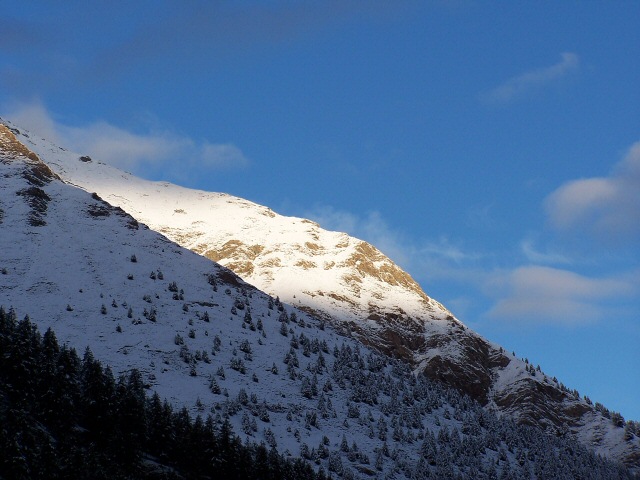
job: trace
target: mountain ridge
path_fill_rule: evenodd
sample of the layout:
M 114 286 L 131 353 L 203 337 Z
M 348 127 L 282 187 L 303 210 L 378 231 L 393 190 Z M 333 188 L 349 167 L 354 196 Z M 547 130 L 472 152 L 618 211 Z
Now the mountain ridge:
M 553 401 L 566 405 L 567 410 L 578 409 L 577 417 L 588 426 L 587 433 L 590 437 L 581 439 L 586 444 L 592 441 L 591 437 L 598 433 L 602 438 L 599 445 L 592 446 L 615 457 L 634 461 L 633 452 L 615 452 L 613 447 L 623 445 L 620 432 L 607 428 L 606 421 L 584 402 L 555 387 L 550 380 L 530 372 L 523 362 L 505 354 L 499 347 L 493 345 L 471 332 L 446 309 L 425 294 L 410 302 L 406 310 L 394 310 L 395 304 L 388 308 L 381 308 L 382 313 L 379 319 L 367 317 L 379 312 L 368 312 L 370 299 L 376 297 L 364 291 L 367 296 L 362 303 L 362 287 L 358 293 L 361 297 L 350 298 L 340 292 L 324 291 L 320 286 L 323 295 L 315 294 L 323 299 L 320 313 L 335 321 L 336 328 L 344 334 L 354 336 L 384 353 L 394 353 L 433 378 L 439 379 L 480 400 L 485 404 L 495 403 L 496 408 L 523 421 L 534 420 L 551 402 L 544 395 L 559 397 Z M 79 156 L 43 142 L 31 142 L 39 157 L 47 158 L 47 164 L 60 177 L 71 183 L 82 185 L 87 180 L 79 175 L 73 176 L 64 168 L 70 165 L 82 167 L 97 166 L 102 169 L 110 168 L 90 160 L 80 160 Z M 106 221 L 109 215 L 99 213 L 117 207 L 105 206 L 99 198 L 104 197 L 112 204 L 114 199 L 123 198 L 127 189 L 113 180 L 137 182 L 140 187 L 144 182 L 111 169 L 115 177 L 97 176 L 91 186 L 100 196 L 95 195 L 89 205 L 85 206 L 87 212 L 94 211 L 97 215 L 88 215 L 94 220 Z M 275 260 L 268 255 L 268 249 L 255 247 L 248 241 L 229 245 L 227 238 L 228 251 L 220 251 L 221 260 L 253 258 L 254 264 L 259 265 L 255 260 L 261 258 L 266 262 Z M 326 235 L 312 222 L 298 219 L 297 228 L 302 227 L 305 234 L 300 240 L 312 239 L 308 242 L 301 241 L 297 244 L 305 247 L 305 261 L 317 263 L 322 256 L 318 248 L 306 244 L 319 245 L 313 241 L 315 236 Z M 365 258 L 348 266 L 358 273 L 361 285 L 370 280 L 366 273 L 382 271 L 376 264 L 385 261 L 378 259 L 379 252 L 362 246 L 364 242 L 355 244 L 354 249 L 360 248 L 365 250 Z M 204 191 L 193 194 L 206 199 L 216 198 L 228 204 L 229 200 L 237 210 L 252 211 L 254 203 L 241 200 L 236 203 L 231 196 L 220 194 L 207 195 Z M 273 277 L 273 286 L 285 288 L 278 291 L 295 306 L 309 306 L 296 297 L 298 292 L 285 282 L 279 282 Z M 557 409 L 551 408 L 543 417 L 549 421 L 546 427 L 561 427 L 567 424 L 566 418 L 557 415 Z M 424 336 L 424 323 L 408 315 L 430 306 L 429 323 L 430 331 Z M 260 217 L 250 216 L 251 221 L 261 217 L 272 220 L 282 218 L 265 207 L 258 207 Z M 152 250 L 162 249 L 161 244 L 183 257 L 187 252 L 176 249 L 166 240 L 156 240 Z M 538 402 L 529 402 L 531 412 L 522 412 L 522 396 L 533 394 L 538 395 Z M 146 192 L 151 188 L 161 191 L 179 188 L 165 184 L 147 182 Z M 346 241 L 345 234 L 330 233 L 336 241 L 333 245 L 343 245 Z M 367 316 L 362 318 L 352 308 L 354 303 L 359 306 L 365 305 Z M 513 388 L 501 389 L 499 382 L 503 382 L 509 387 L 519 382 L 527 385 L 527 388 Z M 141 197 L 155 208 L 157 199 L 143 193 Z M 580 439 L 580 427 L 585 425 L 568 425 Z M 181 206 L 176 204 L 172 214 L 184 216 L 189 214 L 180 212 Z M 303 264 L 296 273 L 308 272 L 312 267 Z M 277 273 L 277 264 L 273 263 L 264 265 Z M 253 288 L 238 279 L 236 284 L 243 288 Z M 299 255 L 300 249 L 295 248 L 294 261 L 300 261 Z M 30 143 L 30 137 L 17 132 L 26 143 Z M 230 276 L 225 269 L 217 269 L 219 275 Z M 168 229 L 155 228 L 168 237 Z M 348 318 L 336 318 L 336 310 Z M 121 203 L 127 212 L 136 211 Z M 593 415 L 594 419 L 584 419 L 585 415 Z M 135 212 L 133 216 L 144 222 Z M 284 258 L 279 258 L 281 267 Z M 260 278 L 249 275 L 249 279 Z M 478 392 L 473 392 L 473 388 L 478 388 Z M 56 196 L 48 193 L 54 200 Z M 313 303 L 309 307 L 313 312 Z M 546 426 L 538 422 L 534 422 L 541 426 Z M 332 292 L 337 298 L 331 297 Z M 13 207 L 8 211 L 15 211 Z M 129 265 L 136 262 L 129 261 Z

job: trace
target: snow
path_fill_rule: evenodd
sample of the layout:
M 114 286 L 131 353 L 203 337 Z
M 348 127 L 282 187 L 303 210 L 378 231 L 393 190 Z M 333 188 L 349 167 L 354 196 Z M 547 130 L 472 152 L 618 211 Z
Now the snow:
M 30 186 L 23 169 L 38 162 L 22 157 L 1 162 L 3 179 L 0 183 L 0 270 L 0 305 L 15 307 L 19 315 L 29 314 L 42 330 L 52 326 L 59 338 L 81 351 L 87 346 L 118 373 L 138 368 L 152 389 L 175 404 L 188 406 L 193 414 L 220 413 L 225 401 L 236 398 L 241 389 L 269 403 L 269 422 L 260 422 L 252 440 L 264 440 L 267 427 L 274 433 L 279 449 L 297 455 L 302 442 L 317 447 L 325 434 L 335 450 L 344 434 L 373 460 L 381 442 L 369 438 L 367 423 L 320 420 L 321 428 L 304 428 L 304 413 L 316 410 L 318 398 L 308 399 L 301 395 L 301 378 L 290 379 L 283 358 L 290 349 L 290 336 L 281 336 L 278 308 L 269 309 L 269 302 L 278 295 L 286 304 L 285 309 L 304 321 L 287 325 L 295 332 L 328 344 L 330 350 L 345 344 L 367 356 L 371 351 L 351 338 L 340 335 L 332 327 L 356 322 L 374 333 L 385 325 L 368 318 L 374 306 L 382 313 L 402 313 L 409 327 L 418 325 L 426 338 L 463 331 L 474 336 L 451 313 L 404 277 L 396 285 L 373 275 L 352 261 L 364 247 L 375 272 L 394 270 L 391 261 L 359 240 L 339 232 L 327 232 L 309 220 L 280 216 L 264 206 L 224 194 L 196 191 L 165 183 L 145 181 L 94 160 L 85 163 L 77 155 L 23 131 L 18 138 L 67 183 L 55 179 L 41 187 L 49 197 L 42 227 L 29 225 L 30 205 L 16 193 Z M 582 443 L 591 444 L 596 436 L 598 452 L 620 456 L 626 453 L 621 429 L 614 429 L 602 414 L 589 413 L 577 433 Z M 494 370 L 493 392 L 505 392 L 530 376 L 522 361 L 513 358 L 505 368 Z M 455 359 L 461 349 L 455 341 L 416 355 L 416 366 L 438 355 Z M 340 419 L 346 418 L 352 390 L 336 388 L 328 394 Z M 190 354 L 207 352 L 211 362 L 195 361 L 196 376 L 191 375 L 192 366 L 181 358 L 175 335 L 181 335 Z M 223 267 L 193 251 L 213 256 L 230 266 L 254 266 L 241 280 Z M 446 404 L 421 420 L 424 428 L 437 432 L 441 411 L 454 408 Z M 91 191 L 152 227 L 131 228 L 131 218 L 90 195 Z M 305 368 L 317 359 L 317 353 L 308 358 L 298 349 L 299 374 L 312 377 Z M 417 458 L 420 441 L 410 446 L 389 440 L 389 447 L 405 449 L 409 458 Z M 249 307 L 253 323 L 262 320 L 266 337 L 242 320 Z M 323 329 L 321 319 L 294 308 L 309 307 L 332 322 Z M 229 396 L 211 394 L 208 387 L 212 376 Z M 232 358 L 242 358 L 248 370 L 243 374 L 230 368 Z M 239 349 L 243 340 L 249 340 L 253 353 L 250 362 Z M 169 282 L 184 290 L 184 299 L 174 301 Z M 377 419 L 382 415 L 379 405 L 363 407 Z M 242 432 L 241 413 L 231 417 L 237 433 Z M 224 249 L 230 239 L 242 243 L 243 248 Z M 220 351 L 213 354 L 212 347 L 217 334 L 222 341 Z M 142 315 L 153 308 L 157 313 L 156 322 Z M 224 381 L 215 375 L 220 365 L 225 369 Z M 460 427 L 459 420 L 442 421 L 444 425 Z M 208 281 L 209 274 L 216 278 L 217 292 Z M 551 383 L 541 373 L 532 380 Z M 320 386 L 331 374 L 319 374 Z M 231 313 L 238 301 L 245 307 Z M 270 373 L 275 362 L 279 374 Z

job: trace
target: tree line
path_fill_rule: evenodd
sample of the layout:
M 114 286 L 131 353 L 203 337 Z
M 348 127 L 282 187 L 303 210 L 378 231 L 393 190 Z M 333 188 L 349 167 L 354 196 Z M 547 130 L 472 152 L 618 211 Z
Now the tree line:
M 263 444 L 243 444 L 228 421 L 217 426 L 211 416 L 191 418 L 186 408 L 176 409 L 157 395 L 147 396 L 141 373 L 134 369 L 116 379 L 110 368 L 102 365 L 87 347 L 81 359 L 73 348 L 59 344 L 51 328 L 42 335 L 28 317 L 18 321 L 15 311 L 0 307 L 0 479 L 54 479 L 58 478 L 127 479 L 135 478 L 148 479 L 214 478 L 237 479 L 327 479 L 321 468 L 317 473 L 302 459 L 289 459 Z

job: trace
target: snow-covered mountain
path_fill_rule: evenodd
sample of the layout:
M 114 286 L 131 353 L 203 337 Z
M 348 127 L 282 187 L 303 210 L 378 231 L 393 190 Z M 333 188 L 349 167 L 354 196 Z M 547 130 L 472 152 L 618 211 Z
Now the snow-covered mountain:
M 378 475 L 414 469 L 428 431 L 463 430 L 463 419 L 486 415 L 485 410 L 391 361 L 373 352 L 399 357 L 416 371 L 445 382 L 494 409 L 528 423 L 569 431 L 595 451 L 638 465 L 638 436 L 624 440 L 625 430 L 615 427 L 603 414 L 544 375 L 471 332 L 440 304 L 429 298 L 411 278 L 372 246 L 341 233 L 327 232 L 308 220 L 282 217 L 264 207 L 226 195 L 194 191 L 167 184 L 145 181 L 41 140 L 30 133 L 0 126 L 0 249 L 0 304 L 13 306 L 44 327 L 53 326 L 61 338 L 82 349 L 85 344 L 118 371 L 140 368 L 151 386 L 172 401 L 232 416 L 237 429 L 253 439 L 273 442 L 296 455 L 307 445 L 327 453 L 326 457 L 308 454 L 318 463 L 337 471 L 338 457 L 348 465 L 344 470 Z M 220 265 L 177 245 L 171 240 L 230 267 L 265 294 Z M 359 451 L 341 446 L 344 435 L 349 445 L 357 441 Z M 483 451 L 481 458 L 495 460 L 492 450 Z M 494 427 L 487 423 L 478 430 L 484 435 Z M 395 434 L 380 434 L 388 422 Z M 502 461 L 516 464 L 513 451 Z M 506 428 L 493 417 L 496 431 Z M 520 428 L 505 421 L 509 431 Z M 389 448 L 395 455 L 379 454 Z M 507 440 L 497 442 L 508 450 Z

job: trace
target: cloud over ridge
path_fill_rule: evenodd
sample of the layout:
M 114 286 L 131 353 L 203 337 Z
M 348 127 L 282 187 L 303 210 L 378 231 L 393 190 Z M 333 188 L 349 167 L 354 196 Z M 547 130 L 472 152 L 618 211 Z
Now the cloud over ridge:
M 13 123 L 33 131 L 57 144 L 65 146 L 79 153 L 86 154 L 118 168 L 134 172 L 138 172 L 146 168 L 164 169 L 183 176 L 186 171 L 197 168 L 203 170 L 247 167 L 249 161 L 237 146 L 230 144 L 214 144 L 207 141 L 198 142 L 189 137 L 169 131 L 152 131 L 140 134 L 132 132 L 103 121 L 97 121 L 84 126 L 69 126 L 55 120 L 42 104 L 36 103 L 14 105 L 8 116 Z

